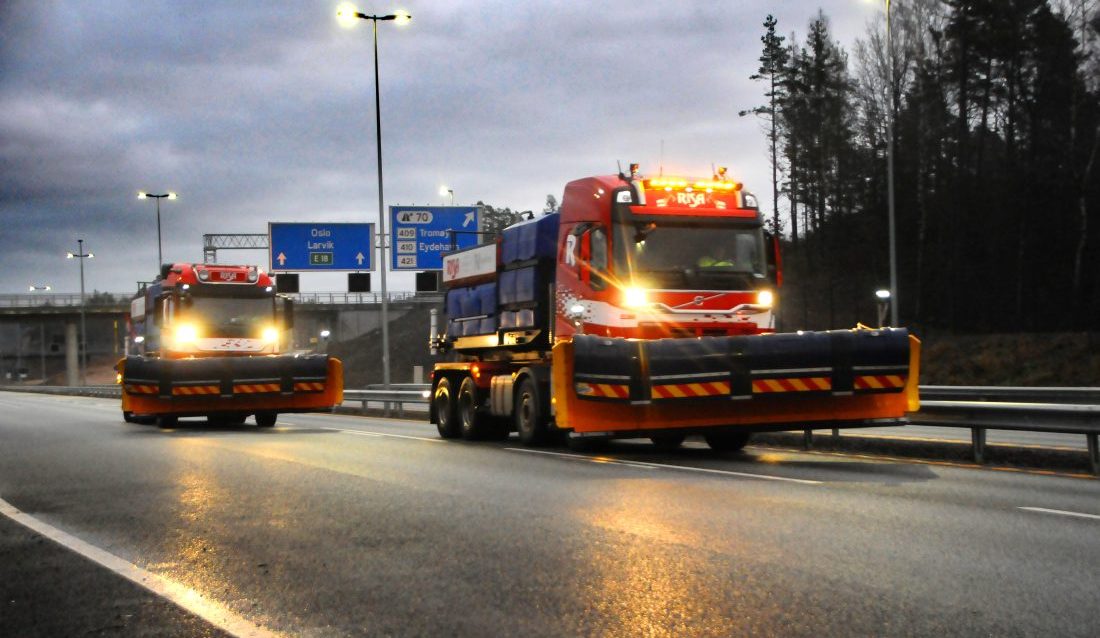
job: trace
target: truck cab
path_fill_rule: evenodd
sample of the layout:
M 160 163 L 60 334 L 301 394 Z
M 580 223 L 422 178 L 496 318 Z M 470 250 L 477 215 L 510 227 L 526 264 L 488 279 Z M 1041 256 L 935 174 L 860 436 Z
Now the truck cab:
M 577 332 L 604 336 L 652 339 L 656 338 L 740 335 L 773 332 L 775 328 L 773 309 L 779 280 L 777 243 L 763 232 L 763 221 L 754 196 L 742 190 L 740 183 L 725 179 L 724 173 L 711 179 L 647 178 L 620 176 L 593 177 L 571 182 L 565 188 L 559 237 L 557 338 L 564 339 Z

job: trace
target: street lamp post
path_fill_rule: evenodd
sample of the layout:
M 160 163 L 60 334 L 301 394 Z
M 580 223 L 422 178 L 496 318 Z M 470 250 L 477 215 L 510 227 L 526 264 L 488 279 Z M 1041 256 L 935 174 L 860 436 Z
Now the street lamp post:
M 158 273 L 163 263 L 162 250 L 161 227 L 160 204 L 160 200 L 166 198 L 172 200 L 177 199 L 177 193 L 171 192 L 160 194 L 150 194 L 142 191 L 138 193 L 138 199 L 145 199 L 152 198 L 156 200 L 157 235 L 158 239 L 158 261 L 156 267 Z
M 375 106 L 377 161 L 379 227 L 380 243 L 380 262 L 382 343 L 383 381 L 385 389 L 390 387 L 390 371 L 388 313 L 388 298 L 386 286 L 386 241 L 382 162 L 382 142 L 380 112 L 379 65 L 378 46 L 378 21 L 393 21 L 399 25 L 407 24 L 411 19 L 411 15 L 403 11 L 399 11 L 386 15 L 367 15 L 360 12 L 349 2 L 338 7 L 337 16 L 341 24 L 349 28 L 357 24 L 359 19 L 372 21 L 373 30 Z
M 86 385 L 87 350 L 85 298 L 84 273 L 84 268 L 83 264 L 85 259 L 93 258 L 94 254 L 90 252 L 84 254 L 83 243 L 84 239 L 78 239 L 78 253 L 67 252 L 67 258 L 72 259 L 79 259 L 80 269 L 81 328 L 78 346 L 81 354 L 80 363 L 80 385 Z
M 895 203 L 894 166 L 894 123 L 895 115 L 894 92 L 894 58 L 891 23 L 891 0 L 885 0 L 888 68 L 888 89 L 887 93 L 888 101 L 888 146 L 887 150 L 888 166 L 888 217 L 889 239 L 890 275 L 890 291 L 892 298 L 890 305 L 891 323 L 895 327 L 899 325 L 898 314 L 899 300 L 897 274 Z
M 439 194 L 444 197 L 449 195 L 450 199 L 450 205 L 454 207 L 454 190 L 444 185 L 440 187 Z

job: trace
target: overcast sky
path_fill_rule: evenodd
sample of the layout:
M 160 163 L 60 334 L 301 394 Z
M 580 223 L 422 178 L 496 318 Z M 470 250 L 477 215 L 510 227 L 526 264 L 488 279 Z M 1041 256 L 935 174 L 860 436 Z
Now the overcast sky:
M 137 191 L 178 191 L 181 199 L 161 203 L 165 261 L 201 261 L 203 233 L 266 233 L 268 221 L 378 222 L 370 22 L 348 31 L 336 24 L 334 0 L 200 2 L 2 0 L 0 13 L 0 293 L 26 293 L 29 285 L 51 285 L 55 291 L 79 291 L 78 265 L 64 258 L 80 237 L 96 258 L 86 262 L 86 289 L 126 293 L 155 273 L 157 257 L 155 203 L 136 199 Z M 866 0 L 620 1 L 413 1 L 358 5 L 366 13 L 406 9 L 414 16 L 410 25 L 379 24 L 385 204 L 444 204 L 438 192 L 442 183 L 454 189 L 456 204 L 484 202 L 520 210 L 542 208 L 548 193 L 560 199 L 565 182 L 582 176 L 614 173 L 617 160 L 655 172 L 662 156 L 666 173 L 708 175 L 712 164 L 725 165 L 770 207 L 770 170 L 760 121 L 736 112 L 763 103 L 763 86 L 747 79 L 757 69 L 763 18 L 773 12 L 783 35 L 795 31 L 801 40 L 819 7 L 829 17 L 835 38 L 849 51 L 883 3 Z M 344 275 L 302 274 L 302 290 L 344 290 Z M 266 251 L 224 251 L 219 262 L 268 264 Z M 390 289 L 411 289 L 410 275 L 392 275 Z

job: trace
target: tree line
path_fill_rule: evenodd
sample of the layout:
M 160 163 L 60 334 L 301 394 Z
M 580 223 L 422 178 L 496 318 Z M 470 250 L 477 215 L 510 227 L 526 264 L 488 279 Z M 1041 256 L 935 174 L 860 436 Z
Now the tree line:
M 997 332 L 1100 329 L 1100 172 L 1097 168 L 1100 139 L 1100 0 L 893 0 L 887 33 L 885 15 L 872 22 L 850 55 L 830 35 L 828 18 L 820 12 L 810 22 L 804 38 L 782 35 L 772 15 L 765 20 L 759 69 L 751 77 L 764 85 L 764 103 L 741 113 L 760 116 L 770 149 L 775 190 L 767 222 L 784 239 L 786 280 L 780 316 L 785 328 L 844 327 L 876 320 L 874 290 L 889 287 L 888 196 L 887 152 L 892 132 L 900 323 L 920 331 Z

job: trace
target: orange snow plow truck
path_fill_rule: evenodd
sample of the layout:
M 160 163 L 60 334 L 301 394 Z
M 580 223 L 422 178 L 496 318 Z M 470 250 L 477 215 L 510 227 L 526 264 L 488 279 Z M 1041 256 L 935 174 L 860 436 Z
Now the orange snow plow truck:
M 542 445 L 566 437 L 580 445 L 613 438 L 649 438 L 663 447 L 677 447 L 687 435 L 701 435 L 713 449 L 728 451 L 743 448 L 752 432 L 900 424 L 919 407 L 917 389 L 920 342 L 903 327 L 775 334 L 774 309 L 782 280 L 778 239 L 765 234 L 756 199 L 722 171 L 708 179 L 643 178 L 632 164 L 630 173 L 575 180 L 566 186 L 560 210 L 508 227 L 497 241 L 444 256 L 442 277 L 446 290 L 446 329 L 431 337 L 432 346 L 448 356 L 433 368 L 430 418 L 443 438 L 494 438 L 517 431 L 523 444 Z
M 126 422 L 154 422 L 161 427 L 174 427 L 179 417 L 204 416 L 217 423 L 240 424 L 251 414 L 260 427 L 274 426 L 278 413 L 328 411 L 343 401 L 343 374 L 340 360 L 323 354 L 285 354 L 281 350 L 293 325 L 293 300 L 277 294 L 270 276 L 254 266 L 179 263 L 164 265 L 156 281 L 143 285 L 131 302 L 129 355 L 117 363 L 118 377 L 122 387 L 122 412 Z

